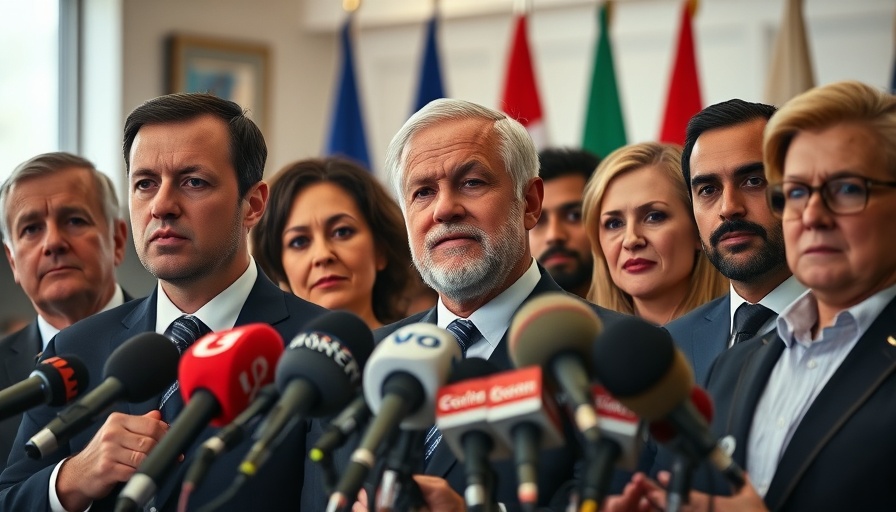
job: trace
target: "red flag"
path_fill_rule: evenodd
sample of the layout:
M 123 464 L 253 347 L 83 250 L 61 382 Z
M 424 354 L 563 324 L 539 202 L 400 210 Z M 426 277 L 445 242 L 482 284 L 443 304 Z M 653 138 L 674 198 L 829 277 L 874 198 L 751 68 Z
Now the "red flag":
M 702 107 L 699 80 L 697 70 L 692 30 L 692 18 L 697 6 L 697 0 L 685 0 L 682 11 L 680 28 L 674 66 L 667 99 L 660 137 L 660 141 L 684 145 L 686 126 L 691 117 L 700 111 Z
M 530 53 L 527 35 L 526 20 L 525 13 L 517 16 L 515 30 L 502 99 L 502 110 L 525 126 L 537 148 L 541 149 L 547 145 L 547 135 Z

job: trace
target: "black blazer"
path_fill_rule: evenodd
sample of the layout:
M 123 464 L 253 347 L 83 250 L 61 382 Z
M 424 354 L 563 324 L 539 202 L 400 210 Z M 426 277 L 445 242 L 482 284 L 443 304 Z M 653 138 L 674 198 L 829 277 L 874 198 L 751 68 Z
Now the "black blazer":
M 109 354 L 125 341 L 140 333 L 155 330 L 157 287 L 149 297 L 131 302 L 81 321 L 59 333 L 47 349 L 44 357 L 57 353 L 73 354 L 83 359 L 91 377 L 90 390 L 98 384 L 104 363 Z M 303 480 L 305 453 L 305 426 L 298 426 L 256 475 L 222 510 L 245 511 L 296 510 L 303 489 L 297 483 Z M 46 458 L 38 461 L 27 458 L 23 452 L 14 451 L 10 464 L 0 476 L 0 510 L 49 510 L 48 495 L 49 478 L 54 466 L 63 459 L 77 452 L 87 444 L 103 423 L 99 421 Z M 282 291 L 259 270 L 259 275 L 236 321 L 236 326 L 260 321 L 272 325 L 287 343 L 307 321 L 326 310 Z M 215 464 L 204 483 L 194 493 L 190 502 L 191 510 L 214 499 L 228 487 L 235 477 L 236 468 L 251 444 L 251 439 L 247 439 Z M 60 409 L 50 407 L 40 407 L 25 413 L 14 445 L 21 448 L 29 438 L 48 423 Z M 175 510 L 185 464 L 180 464 L 160 487 L 156 495 L 156 504 L 160 510 Z M 160 395 L 136 404 L 118 404 L 111 410 L 140 416 L 158 407 Z M 113 510 L 118 490 L 92 504 L 92 511 Z M 195 448 L 218 430 L 208 427 L 185 453 L 188 462 Z
M 565 503 L 565 494 L 557 492 L 564 483 L 568 483 L 573 477 L 574 466 L 581 451 L 574 440 L 571 425 L 567 424 L 567 437 L 569 441 L 564 447 L 540 453 L 539 476 L 539 492 L 540 504 L 548 505 L 551 498 L 555 496 L 557 510 L 562 510 Z M 456 458 L 446 443 L 439 443 L 424 473 L 445 478 L 453 489 L 462 495 L 466 486 L 465 471 L 462 464 L 458 464 Z M 495 493 L 497 501 L 506 505 L 508 511 L 520 510 L 516 496 L 517 480 L 515 467 L 511 460 L 494 464 L 498 479 Z M 436 323 L 437 309 L 433 308 L 376 330 L 374 334 L 377 342 L 403 326 L 419 322 Z M 488 360 L 501 370 L 514 368 L 507 351 L 507 335 L 505 335 Z M 526 301 L 544 293 L 563 291 L 543 268 L 539 267 L 542 276 Z M 605 324 L 621 317 L 622 314 L 591 305 Z M 338 470 L 344 468 L 353 447 L 347 447 L 337 452 L 335 456 Z M 312 478 L 312 482 L 306 481 L 306 485 L 322 485 L 318 476 L 308 473 L 305 478 Z M 307 510 L 324 510 L 323 506 L 306 502 Z
M 0 358 L 4 362 L 0 367 L 0 390 L 28 378 L 36 363 L 38 354 L 43 350 L 43 343 L 37 320 L 36 318 L 31 324 L 18 331 L 0 339 Z M 5 463 L 11 450 L 21 419 L 21 414 L 0 421 L 0 460 Z M 124 302 L 132 301 L 133 297 L 123 290 Z
M 896 464 L 896 362 L 896 298 L 886 306 L 836 371 L 809 408 L 783 454 L 765 498 L 768 509 L 775 511 L 834 510 L 896 511 Z M 732 435 L 735 440 L 734 460 L 746 467 L 746 451 L 755 410 L 770 375 L 785 347 L 777 333 L 742 342 L 718 358 L 709 375 L 708 389 L 717 407 L 712 427 L 718 436 Z M 708 471 L 699 471 L 694 486 L 703 491 L 728 491 L 728 486 L 715 475 L 712 480 L 706 478 Z

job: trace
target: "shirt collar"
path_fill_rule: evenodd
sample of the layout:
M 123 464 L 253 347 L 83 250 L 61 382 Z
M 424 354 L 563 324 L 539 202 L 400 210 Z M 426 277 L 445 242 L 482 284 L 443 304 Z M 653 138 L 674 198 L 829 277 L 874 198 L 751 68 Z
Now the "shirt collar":
M 225 330 L 233 328 L 241 310 L 258 277 L 258 270 L 252 257 L 245 272 L 227 288 L 212 299 L 193 314 L 214 332 Z M 184 314 L 170 300 L 159 283 L 157 287 L 157 299 L 156 332 L 163 334 L 173 321 Z
M 51 325 L 42 317 L 39 314 L 37 318 L 39 330 L 41 336 L 43 349 L 46 349 L 49 342 L 60 330 Z M 118 306 L 124 303 L 124 294 L 122 288 L 116 284 L 114 293 L 110 300 L 100 311 L 100 312 L 108 310 Z
M 783 311 L 779 316 L 777 322 L 777 332 L 789 349 L 794 340 L 810 340 L 812 329 L 818 321 L 818 311 L 817 300 L 811 290 L 807 291 Z M 834 318 L 834 326 L 839 326 L 845 323 L 851 323 L 855 325 L 857 338 L 862 336 L 885 308 L 896 296 L 896 284 L 877 293 L 860 303 L 839 312 Z
M 513 315 L 523 302 L 533 291 L 541 278 L 541 274 L 533 257 L 529 267 L 523 275 L 509 287 L 490 301 L 472 313 L 468 318 L 476 327 L 487 343 L 494 347 L 498 345 L 506 332 Z M 437 325 L 442 328 L 446 328 L 448 324 L 459 317 L 447 309 L 440 296 L 437 305 Z
M 773 311 L 775 314 L 779 315 L 792 303 L 803 294 L 807 289 L 792 275 L 757 302 Z M 738 307 L 742 304 L 748 302 L 737 293 L 732 285 L 730 288 L 730 299 L 729 325 L 734 326 L 734 315 Z

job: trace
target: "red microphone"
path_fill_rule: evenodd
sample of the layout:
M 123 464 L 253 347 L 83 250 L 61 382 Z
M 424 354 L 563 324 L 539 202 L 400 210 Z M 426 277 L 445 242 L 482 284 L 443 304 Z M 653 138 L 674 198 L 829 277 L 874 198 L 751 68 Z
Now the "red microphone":
M 537 365 L 498 374 L 490 378 L 488 396 L 489 400 L 488 419 L 493 429 L 508 445 L 513 447 L 518 475 L 518 498 L 522 507 L 535 506 L 538 502 L 537 472 L 540 450 L 558 447 L 565 443 L 559 410 L 547 387 L 542 368 Z
M 284 349 L 284 343 L 278 332 L 266 324 L 256 323 L 221 332 L 208 334 L 197 341 L 181 358 L 178 376 L 182 395 L 188 402 L 157 446 L 150 453 L 122 490 L 116 505 L 116 511 L 135 511 L 144 507 L 155 493 L 161 480 L 173 466 L 178 457 L 199 435 L 207 425 L 221 426 L 230 422 L 253 400 L 260 389 L 273 381 L 276 363 Z

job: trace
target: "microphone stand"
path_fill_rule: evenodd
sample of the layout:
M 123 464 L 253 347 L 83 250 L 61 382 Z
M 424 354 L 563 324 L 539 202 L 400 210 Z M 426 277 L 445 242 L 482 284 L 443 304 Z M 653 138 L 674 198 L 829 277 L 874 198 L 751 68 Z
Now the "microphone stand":
M 667 490 L 667 501 L 666 512 L 680 512 L 682 505 L 689 504 L 689 494 L 691 487 L 693 474 L 695 467 L 693 458 L 680 454 L 676 456 L 671 469 L 670 481 Z
M 413 474 L 422 466 L 422 449 L 425 432 L 421 430 L 402 430 L 398 437 L 397 443 L 390 452 L 384 464 L 384 469 L 378 491 L 375 498 L 376 508 L 379 512 L 395 512 L 423 510 L 426 505 L 419 488 L 413 478 Z

